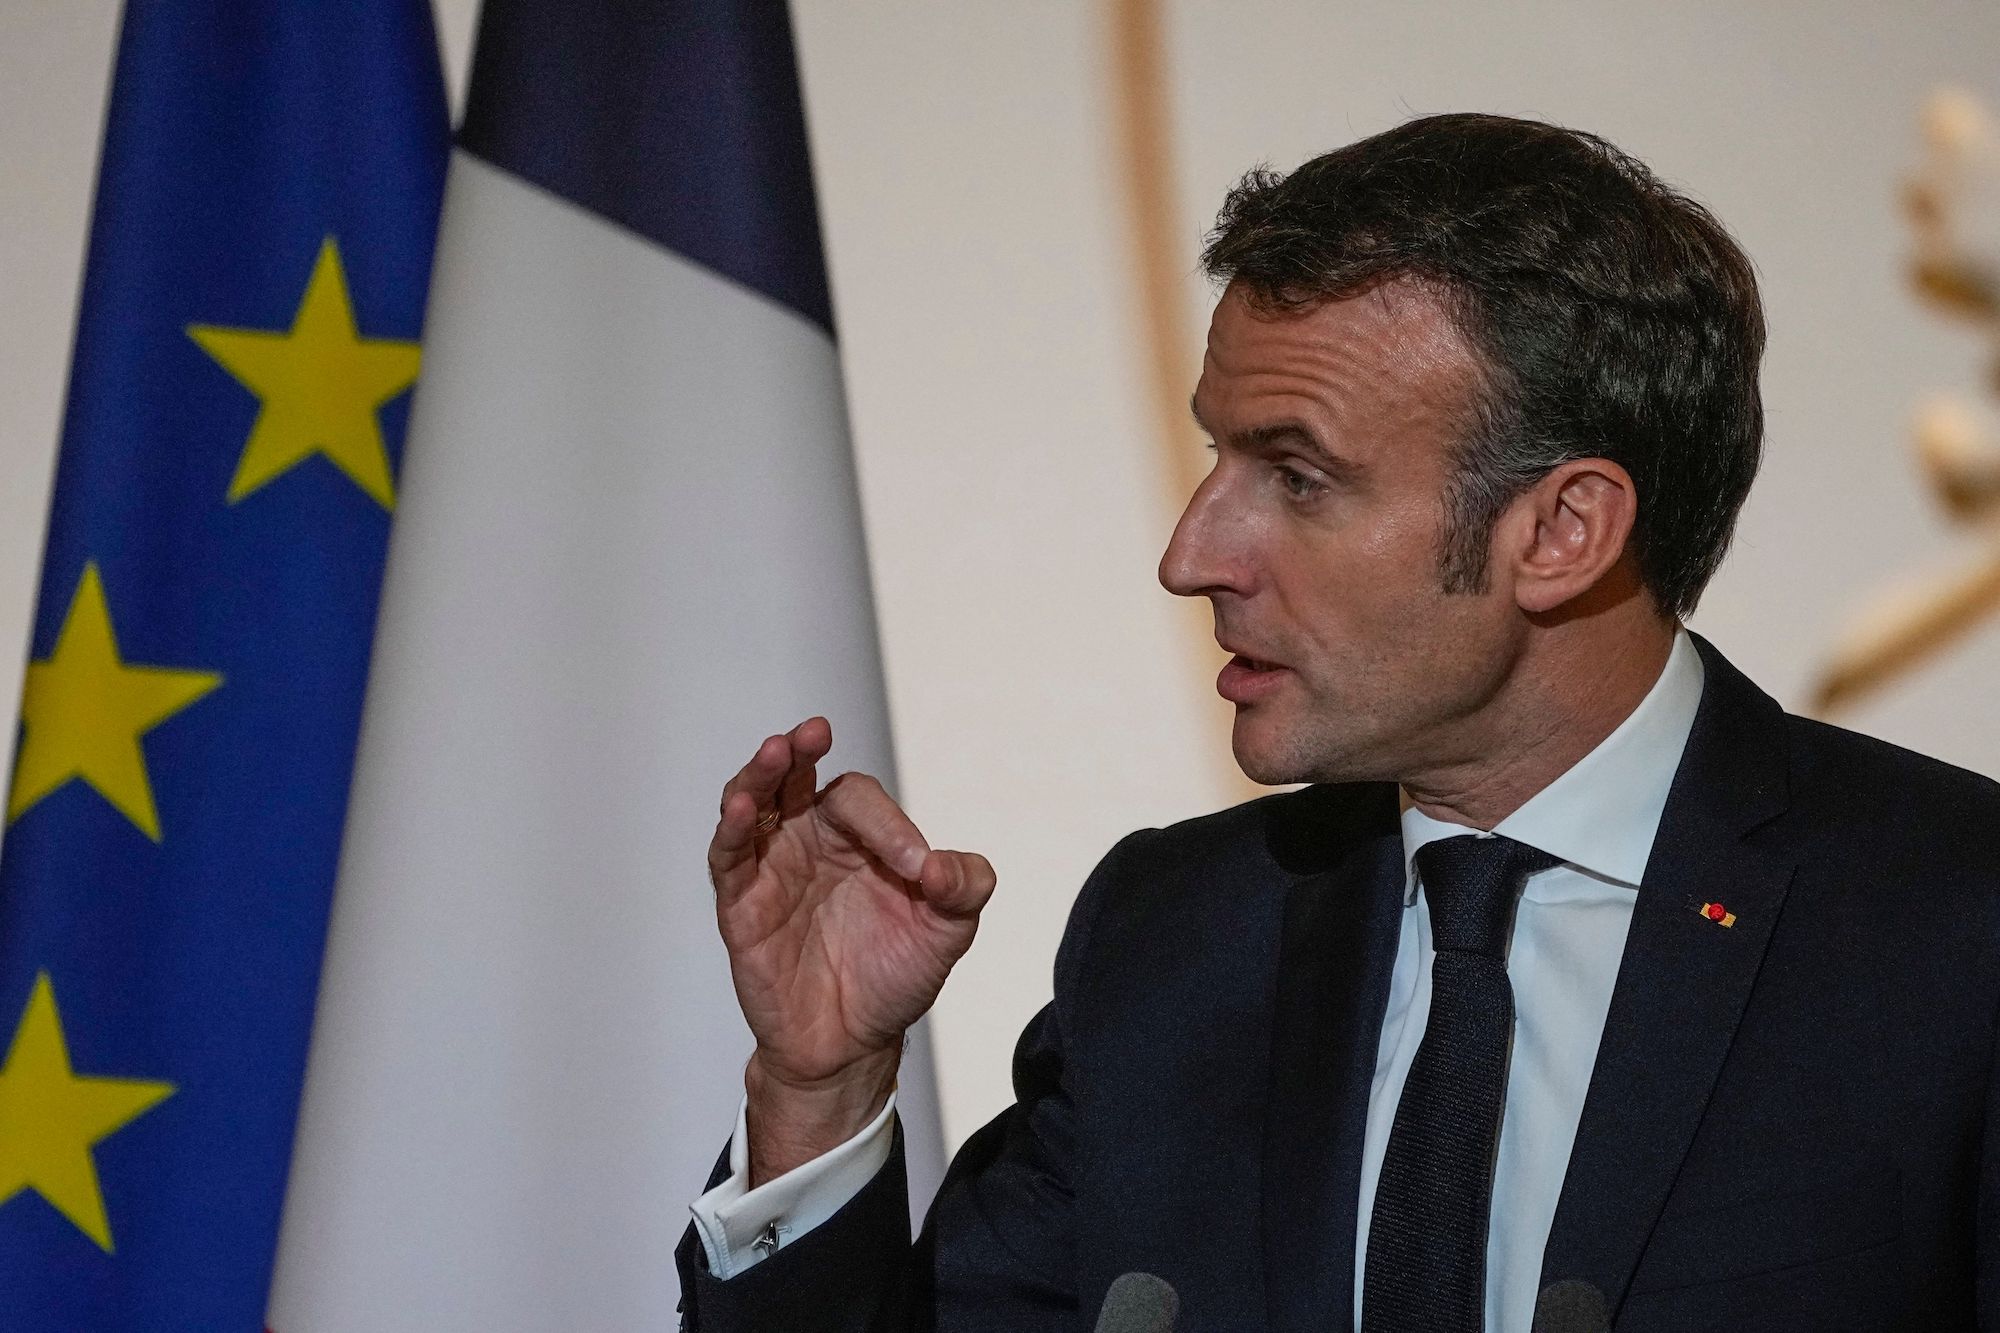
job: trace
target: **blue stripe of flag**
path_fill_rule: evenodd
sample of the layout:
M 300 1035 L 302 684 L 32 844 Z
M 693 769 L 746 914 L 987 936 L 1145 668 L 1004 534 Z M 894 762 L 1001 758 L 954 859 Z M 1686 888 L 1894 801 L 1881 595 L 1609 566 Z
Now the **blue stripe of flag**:
M 580 0 L 554 5 L 535 0 L 487 0 L 482 9 L 460 147 L 789 307 L 832 332 L 833 326 L 790 23 L 784 0 Z

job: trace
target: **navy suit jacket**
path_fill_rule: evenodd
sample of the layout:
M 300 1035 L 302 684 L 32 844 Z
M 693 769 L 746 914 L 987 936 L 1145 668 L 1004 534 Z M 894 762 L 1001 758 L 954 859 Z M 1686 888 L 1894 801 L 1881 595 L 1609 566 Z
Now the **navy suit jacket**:
M 1701 639 L 1705 690 L 1643 880 L 1543 1264 L 1544 1282 L 1584 1278 L 1605 1293 L 1618 1330 L 2000 1330 L 2000 1110 L 1994 1078 L 2000 980 L 2000 785 L 1858 734 L 1790 716 Z M 1057 960 L 1053 1001 L 1028 1025 L 1014 1057 L 1015 1104 L 965 1142 L 914 1245 L 910 1244 L 900 1143 L 888 1167 L 834 1218 L 730 1282 L 709 1276 L 692 1229 L 679 1250 L 688 1329 L 1051 1333 L 1088 1330 L 1110 1281 L 1130 1269 L 1159 1274 L 1182 1296 L 1181 1330 L 1304 1333 L 1350 1328 L 1362 1132 L 1396 942 L 1403 876 L 1397 796 L 1392 784 L 1308 787 L 1121 841 L 1080 893 Z M 1699 914 L 1706 901 L 1736 914 L 1728 928 Z

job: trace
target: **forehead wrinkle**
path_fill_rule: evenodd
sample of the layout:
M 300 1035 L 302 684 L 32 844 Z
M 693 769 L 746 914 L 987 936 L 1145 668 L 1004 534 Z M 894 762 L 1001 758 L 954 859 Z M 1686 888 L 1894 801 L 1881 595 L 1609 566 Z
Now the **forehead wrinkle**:
M 1286 338 L 1279 344 L 1284 357 L 1274 368 L 1253 373 L 1243 385 L 1251 396 L 1292 398 L 1307 411 L 1293 411 L 1305 420 L 1330 413 L 1336 419 L 1359 425 L 1388 414 L 1406 419 L 1416 412 L 1453 422 L 1462 417 L 1481 380 L 1480 365 L 1437 296 L 1415 280 L 1385 283 L 1339 301 L 1324 303 L 1302 314 L 1272 315 L 1247 309 L 1233 348 L 1210 349 L 1218 368 L 1227 374 L 1232 350 L 1254 360 L 1267 332 L 1276 336 L 1279 324 L 1324 319 L 1330 306 L 1341 305 L 1342 328 L 1306 331 L 1307 338 Z

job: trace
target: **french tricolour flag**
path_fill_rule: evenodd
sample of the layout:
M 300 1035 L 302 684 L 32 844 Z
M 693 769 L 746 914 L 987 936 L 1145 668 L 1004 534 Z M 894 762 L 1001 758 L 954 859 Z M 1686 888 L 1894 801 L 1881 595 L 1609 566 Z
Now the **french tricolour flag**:
M 487 0 L 479 30 L 468 106 L 450 171 L 425 338 L 425 378 L 413 410 L 270 1313 L 276 1333 L 673 1328 L 678 1293 L 671 1252 L 734 1120 L 750 1039 L 735 1006 L 704 868 L 721 785 L 765 735 L 819 711 L 834 722 L 837 764 L 892 777 L 892 758 L 856 489 L 789 25 L 782 0 Z M 926 1050 L 916 1042 L 900 1096 L 914 1164 L 933 1180 L 942 1155 Z

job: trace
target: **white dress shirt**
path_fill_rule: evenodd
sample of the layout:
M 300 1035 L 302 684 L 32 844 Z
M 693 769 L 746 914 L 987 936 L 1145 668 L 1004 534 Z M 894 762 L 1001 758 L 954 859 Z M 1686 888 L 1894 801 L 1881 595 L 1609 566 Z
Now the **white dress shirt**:
M 1486 1327 L 1493 1333 L 1529 1333 L 1542 1261 L 1639 884 L 1701 694 L 1704 670 L 1689 637 L 1680 632 L 1658 681 L 1630 716 L 1586 756 L 1493 830 L 1562 858 L 1565 863 L 1529 878 L 1515 920 L 1509 957 L 1516 1023 L 1495 1171 L 1487 1270 Z M 747 1189 L 747 1135 L 742 1110 L 731 1142 L 731 1177 L 696 1200 L 691 1207 L 711 1272 L 725 1278 L 739 1274 L 839 1211 L 887 1161 L 892 1140 L 893 1094 L 883 1112 L 846 1144 L 755 1189 Z M 1428 912 L 1413 866 L 1414 852 L 1426 842 L 1471 831 L 1426 816 L 1411 806 L 1401 815 L 1408 891 L 1368 1108 L 1357 1215 L 1354 1318 L 1359 1327 L 1367 1237 L 1376 1185 L 1396 1106 L 1428 1016 L 1433 955 Z

